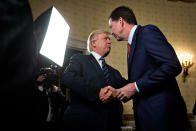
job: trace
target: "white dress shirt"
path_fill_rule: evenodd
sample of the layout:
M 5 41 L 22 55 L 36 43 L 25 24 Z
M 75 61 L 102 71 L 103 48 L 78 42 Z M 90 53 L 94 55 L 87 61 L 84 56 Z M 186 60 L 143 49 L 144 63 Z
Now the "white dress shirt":
M 99 64 L 102 69 L 102 61 L 99 59 L 103 56 L 101 56 L 97 53 L 93 51 L 91 51 L 91 53 L 95 58 Z
M 130 44 L 132 44 L 133 35 L 134 35 L 136 28 L 137 30 L 138 25 L 133 25 L 135 26 L 131 29 L 128 40 L 128 44 L 132 45 Z M 138 86 L 137 86 L 136 82 L 134 82 L 137 92 L 139 92 Z

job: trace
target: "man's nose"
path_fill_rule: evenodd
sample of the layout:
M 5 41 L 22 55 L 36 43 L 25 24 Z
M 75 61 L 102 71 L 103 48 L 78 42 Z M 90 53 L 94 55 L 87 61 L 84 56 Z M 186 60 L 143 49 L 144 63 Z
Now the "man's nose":
M 109 38 L 108 37 L 107 42 L 111 44 L 111 39 Z

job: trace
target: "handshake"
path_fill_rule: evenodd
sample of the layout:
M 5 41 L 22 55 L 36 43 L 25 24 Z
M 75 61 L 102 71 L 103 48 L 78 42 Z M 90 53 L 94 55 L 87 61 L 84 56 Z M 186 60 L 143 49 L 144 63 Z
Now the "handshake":
M 102 87 L 99 94 L 99 98 L 103 103 L 107 103 L 114 99 L 118 99 L 124 102 L 128 101 L 136 92 L 136 88 L 134 83 L 130 83 L 126 85 L 121 88 L 117 89 L 116 89 L 111 86 L 107 86 L 103 88 Z

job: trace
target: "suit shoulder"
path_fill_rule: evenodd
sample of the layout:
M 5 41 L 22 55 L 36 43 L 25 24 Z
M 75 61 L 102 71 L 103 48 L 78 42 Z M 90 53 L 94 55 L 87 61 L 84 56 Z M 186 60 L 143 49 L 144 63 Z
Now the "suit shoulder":
M 88 60 L 90 57 L 90 55 L 80 54 L 75 54 L 69 59 L 72 61 L 76 61 L 80 62 Z
M 149 24 L 141 27 L 143 27 L 143 29 L 151 29 L 156 28 L 154 29 L 159 28 L 157 26 L 152 24 Z
M 142 26 L 142 31 L 143 33 L 156 32 L 161 32 L 161 31 L 157 26 L 150 24 L 148 25 Z
M 166 39 L 163 33 L 162 32 L 157 26 L 153 25 L 145 25 L 144 27 L 143 25 L 138 36 L 141 38 L 139 39 L 143 39 L 141 40 L 146 39 L 147 39 L 151 38 L 155 36 L 158 36 L 163 38 Z
M 80 59 L 84 57 L 85 55 L 78 53 L 73 55 L 72 54 L 71 59 Z

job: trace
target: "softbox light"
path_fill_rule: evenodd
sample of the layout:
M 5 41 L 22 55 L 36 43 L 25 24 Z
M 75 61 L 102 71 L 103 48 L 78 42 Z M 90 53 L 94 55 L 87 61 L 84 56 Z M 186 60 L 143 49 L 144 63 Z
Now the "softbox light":
M 41 54 L 45 56 L 57 64 L 62 67 L 63 65 L 65 52 L 68 38 L 69 34 L 70 27 L 69 26 L 63 17 L 53 5 L 52 7 L 47 10 L 41 15 L 36 19 L 35 24 L 36 27 L 35 30 L 37 38 L 38 48 L 39 50 L 39 46 L 41 46 L 40 53 Z

